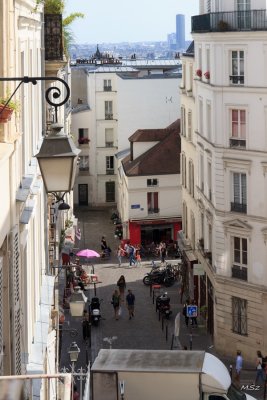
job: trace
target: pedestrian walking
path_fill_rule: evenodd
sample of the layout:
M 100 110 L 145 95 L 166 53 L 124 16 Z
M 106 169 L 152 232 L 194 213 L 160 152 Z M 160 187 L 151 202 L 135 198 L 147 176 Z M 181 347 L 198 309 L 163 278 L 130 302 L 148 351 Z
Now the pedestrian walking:
M 91 335 L 90 329 L 89 314 L 86 312 L 84 315 L 82 323 L 82 328 L 83 340 L 85 341 L 90 338 L 90 333 Z
M 240 387 L 240 377 L 243 365 L 243 358 L 239 349 L 237 352 L 236 360 L 235 371 L 235 380 L 238 387 Z
M 123 254 L 124 256 L 124 251 L 122 247 L 121 246 L 120 244 L 117 249 L 117 255 L 119 267 L 121 266 L 122 258 Z
M 136 261 L 136 265 L 140 267 L 141 265 L 141 257 L 140 250 L 141 249 L 137 248 L 135 253 Z
M 261 351 L 258 350 L 257 352 L 256 365 L 256 372 L 255 385 L 257 384 L 258 380 L 260 380 L 262 384 L 263 383 L 265 379 L 264 378 L 263 358 Z
M 192 327 L 195 326 L 197 327 L 198 326 L 197 319 L 197 313 L 195 314 L 191 317 L 191 323 Z M 194 299 L 192 303 L 193 306 L 197 306 L 196 302 Z
M 129 244 L 129 262 L 131 267 L 133 263 L 134 265 L 136 264 L 135 257 L 135 249 L 133 245 Z
M 75 400 L 79 400 L 80 398 L 80 396 L 76 385 L 74 385 L 73 388 L 73 394 L 72 399 Z
M 186 326 L 188 327 L 189 319 L 189 317 L 187 315 L 187 311 L 188 301 L 186 301 L 183 306 L 183 311 L 182 311 L 185 321 Z
M 133 291 L 129 289 L 126 297 L 126 301 L 129 314 L 129 320 L 131 320 L 134 315 L 135 298 L 135 295 L 131 292 Z
M 119 289 L 120 299 L 121 302 L 124 302 L 124 294 L 126 287 L 126 283 L 124 275 L 121 275 L 117 282 L 117 285 Z
M 114 311 L 114 315 L 116 320 L 120 319 L 119 318 L 120 299 L 120 295 L 117 289 L 113 292 L 111 303 L 113 305 Z

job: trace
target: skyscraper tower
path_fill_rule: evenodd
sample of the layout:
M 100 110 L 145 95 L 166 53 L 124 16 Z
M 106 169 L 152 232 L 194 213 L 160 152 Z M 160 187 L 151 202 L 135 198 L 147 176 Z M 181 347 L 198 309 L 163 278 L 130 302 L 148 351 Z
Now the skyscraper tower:
M 176 15 L 176 49 L 178 50 L 185 49 L 185 16 L 181 14 L 177 14 L 179 15 Z

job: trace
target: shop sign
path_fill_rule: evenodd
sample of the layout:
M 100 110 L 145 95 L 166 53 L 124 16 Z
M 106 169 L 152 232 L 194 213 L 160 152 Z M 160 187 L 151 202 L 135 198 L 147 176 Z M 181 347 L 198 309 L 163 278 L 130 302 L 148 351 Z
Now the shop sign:
M 133 204 L 132 206 L 131 204 L 131 209 L 139 209 L 140 208 L 140 204 Z

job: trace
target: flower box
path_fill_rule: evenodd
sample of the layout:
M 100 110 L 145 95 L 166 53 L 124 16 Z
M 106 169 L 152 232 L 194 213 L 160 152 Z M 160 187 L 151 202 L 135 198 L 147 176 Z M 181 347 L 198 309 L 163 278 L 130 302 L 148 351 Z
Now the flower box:
M 89 142 L 89 138 L 83 137 L 78 139 L 79 144 L 88 144 Z
M 202 70 L 201 69 L 197 69 L 196 71 L 196 75 L 201 78 L 202 76 Z

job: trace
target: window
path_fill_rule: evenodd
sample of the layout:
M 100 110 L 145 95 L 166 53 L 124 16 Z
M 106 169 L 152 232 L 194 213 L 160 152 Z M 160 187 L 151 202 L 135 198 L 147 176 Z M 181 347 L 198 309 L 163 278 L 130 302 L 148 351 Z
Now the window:
M 207 170 L 208 174 L 207 180 L 208 186 L 208 198 L 211 202 L 212 198 L 212 171 L 211 162 L 208 162 L 207 168 L 208 166 L 208 172 Z
M 112 101 L 105 101 L 105 119 L 108 120 L 112 120 L 113 118 L 113 106 Z
M 232 326 L 233 332 L 234 332 L 241 335 L 247 335 L 247 300 L 236 297 L 232 297 Z
M 203 102 L 201 97 L 199 100 L 199 128 L 198 126 L 199 132 L 202 136 L 203 134 Z
M 204 158 L 203 154 L 200 154 L 200 188 L 203 192 L 204 190 Z
M 192 114 L 191 110 L 189 110 L 187 115 L 188 119 L 188 140 L 191 141 L 192 139 Z
M 189 192 L 192 196 L 193 198 L 194 196 L 194 166 L 192 161 L 190 159 L 189 164 L 189 177 L 188 188 Z
M 115 202 L 115 182 L 107 182 L 105 183 L 106 193 L 106 202 Z
M 207 102 L 206 106 L 207 124 L 207 136 L 208 140 L 211 140 L 211 106 L 210 102 Z
M 104 81 L 104 91 L 112 91 L 112 89 L 111 80 L 109 79 L 105 80 Z
M 236 146 L 241 147 L 245 147 L 246 145 L 246 111 L 244 110 L 243 110 L 234 109 L 230 110 L 231 131 L 230 136 L 230 147 L 234 147 Z
M 113 175 L 114 173 L 114 156 L 106 156 L 106 174 L 109 175 Z
M 245 238 L 236 237 L 232 237 L 232 257 L 233 261 L 232 272 L 232 277 L 235 278 L 247 281 L 247 258 L 248 260 L 247 253 L 248 253 L 247 248 L 247 239 Z
M 181 134 L 182 136 L 186 136 L 186 112 L 184 107 L 182 105 L 181 110 Z
M 86 138 L 89 142 L 88 129 L 86 128 L 79 128 L 78 131 L 78 141 L 81 145 L 81 143 L 86 141 Z
M 79 159 L 80 159 L 79 162 L 79 171 L 89 171 L 89 156 L 80 156 Z
M 158 186 L 158 179 L 147 179 L 147 186 Z
M 239 212 L 242 213 L 246 213 L 247 211 L 247 191 L 246 174 L 242 173 L 233 173 L 233 201 L 231 204 L 231 211 Z
M 181 157 L 181 162 L 182 178 L 182 187 L 183 185 L 186 189 L 186 159 L 185 154 L 182 154 Z
M 113 128 L 106 128 L 105 131 L 105 146 L 108 147 L 113 147 L 114 143 L 113 142 L 114 135 Z
M 232 61 L 231 67 L 231 71 L 230 80 L 231 80 L 233 84 L 244 84 L 244 51 L 232 51 L 231 54 L 231 63 Z
M 148 192 L 147 195 L 147 200 L 148 214 L 150 214 L 159 213 L 158 202 L 158 192 Z
M 186 203 L 184 201 L 183 206 L 183 231 L 185 235 L 185 237 L 188 237 L 188 212 Z

